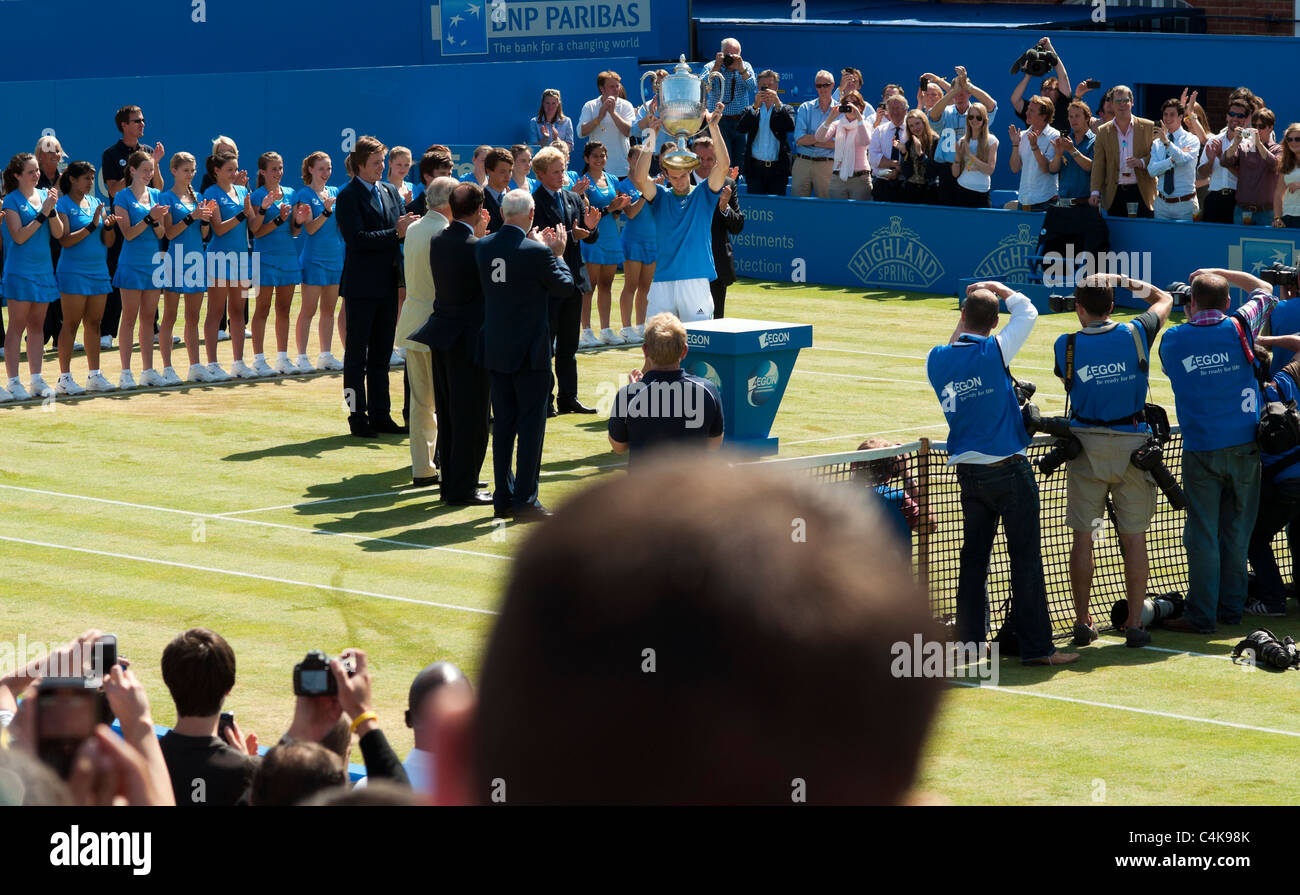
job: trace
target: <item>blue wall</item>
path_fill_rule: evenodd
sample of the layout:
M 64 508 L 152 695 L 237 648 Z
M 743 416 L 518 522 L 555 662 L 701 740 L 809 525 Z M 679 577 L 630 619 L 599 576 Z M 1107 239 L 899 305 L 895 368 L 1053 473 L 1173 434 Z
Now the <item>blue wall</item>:
M 1008 74 L 1010 66 L 1043 32 L 1010 29 L 824 26 L 699 24 L 697 31 L 701 54 L 714 51 L 724 36 L 740 39 L 744 57 L 758 70 L 769 67 L 781 73 L 785 101 L 795 104 L 814 98 L 813 75 L 822 67 L 837 73 L 846 65 L 863 70 L 868 101 L 879 102 L 879 90 L 887 83 L 901 83 L 913 104 L 920 74 L 928 70 L 951 81 L 954 65 L 965 64 L 974 83 L 989 92 L 1000 106 L 992 131 L 1003 144 L 993 187 L 1014 190 L 1019 179 L 1006 166 L 1007 125 L 1018 122 L 1008 101 L 1021 76 Z M 1176 85 L 1198 89 L 1247 85 L 1264 96 L 1278 118 L 1280 135 L 1287 122 L 1300 120 L 1300 99 L 1292 91 L 1294 60 L 1300 52 L 1300 38 L 1255 36 L 1147 34 L 1108 32 L 1053 32 L 1051 41 L 1064 60 L 1072 82 L 1095 77 L 1103 86 L 1084 97 L 1095 110 L 1105 89 L 1121 82 L 1137 88 L 1135 114 L 1158 118 L 1159 105 L 1179 90 L 1144 90 L 1142 85 Z M 1032 80 L 1029 92 L 1037 92 L 1039 79 Z M 1211 122 L 1218 130 L 1224 123 L 1216 118 Z

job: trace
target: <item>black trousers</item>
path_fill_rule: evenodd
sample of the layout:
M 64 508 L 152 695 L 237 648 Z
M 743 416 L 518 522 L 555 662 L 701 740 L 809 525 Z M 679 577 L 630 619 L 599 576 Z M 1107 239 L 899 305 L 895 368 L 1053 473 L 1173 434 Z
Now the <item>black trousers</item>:
M 1229 190 L 1226 195 L 1221 191 L 1216 190 L 1207 192 L 1202 210 L 1201 222 L 1228 224 L 1233 224 L 1236 206 L 1236 190 Z
M 721 278 L 710 281 L 710 290 L 714 304 L 714 319 L 721 319 L 724 317 L 726 293 L 728 286 Z
M 105 335 L 117 338 L 122 309 L 119 289 L 113 287 L 107 296 L 100 329 L 101 337 Z M 114 277 L 116 271 L 123 241 L 120 231 L 113 244 L 107 249 L 107 261 L 110 280 Z
M 779 159 L 769 165 L 757 159 L 751 159 L 746 167 L 745 173 L 748 195 L 766 195 L 787 196 L 789 173 L 788 166 Z
M 467 338 L 462 338 L 450 349 L 432 349 L 433 390 L 438 422 L 437 447 L 441 462 L 441 497 L 445 500 L 466 500 L 475 493 L 478 479 L 487 451 L 490 378 L 486 370 L 474 364 Z
M 1127 203 L 1137 203 L 1137 218 L 1154 218 L 1153 210 L 1146 207 L 1140 192 L 1139 187 L 1135 184 L 1121 184 L 1117 188 L 1113 202 L 1107 212 L 1109 216 L 1120 217 L 1127 217 Z
M 546 421 L 547 397 L 551 380 L 550 371 L 525 369 L 512 373 L 491 372 L 490 377 L 493 414 L 494 509 L 500 511 L 538 504 L 538 485 Z M 512 458 L 515 462 L 512 472 Z
M 980 207 L 980 206 L 965 205 L 958 189 L 964 189 L 957 183 L 957 179 L 952 173 L 950 164 L 939 163 L 939 195 L 938 200 L 940 205 L 955 207 Z
M 347 330 L 343 371 L 344 396 L 353 415 L 378 419 L 389 417 L 391 410 L 389 391 L 389 364 L 393 350 L 397 315 L 397 298 L 395 293 L 383 298 L 349 298 L 345 303 Z
M 581 309 L 581 295 L 575 291 L 573 295 L 558 302 L 552 302 L 549 309 L 551 334 L 554 339 L 554 381 L 560 399 L 577 399 L 577 375 L 576 354 L 579 338 L 579 320 Z
M 873 181 L 872 197 L 873 201 L 901 202 L 905 201 L 903 194 L 904 183 L 891 179 L 879 179 Z

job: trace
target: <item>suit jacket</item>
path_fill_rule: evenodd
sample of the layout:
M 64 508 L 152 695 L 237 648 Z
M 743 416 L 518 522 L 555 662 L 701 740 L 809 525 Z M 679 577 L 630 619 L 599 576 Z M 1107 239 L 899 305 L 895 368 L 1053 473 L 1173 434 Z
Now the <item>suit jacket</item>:
M 1104 210 L 1111 206 L 1118 188 L 1120 146 L 1116 125 L 1111 121 L 1098 128 L 1094 148 L 1093 164 L 1091 174 L 1091 190 L 1100 192 L 1100 207 Z M 1157 190 L 1155 179 L 1147 172 L 1145 165 L 1150 163 L 1151 149 L 1156 127 L 1153 121 L 1133 116 L 1132 123 L 1133 144 L 1130 155 L 1144 160 L 1144 166 L 1135 170 L 1138 187 L 1146 208 L 1151 209 Z
M 484 197 L 484 208 L 488 210 L 489 216 L 488 233 L 495 233 L 504 226 L 504 222 L 499 203 L 485 187 L 483 191 Z
M 521 229 L 506 225 L 502 230 L 478 240 L 474 249 L 484 300 L 484 317 L 475 362 L 492 372 L 515 373 L 522 369 L 548 370 L 551 358 L 550 303 L 570 297 L 574 289 L 574 279 L 563 259 L 555 257 L 546 245 L 526 238 Z
M 562 223 L 570 235 L 564 254 L 564 260 L 572 276 L 576 294 L 586 293 L 592 288 L 582 260 L 581 251 L 578 240 L 572 236 L 575 225 L 580 227 L 585 208 L 582 198 L 569 190 L 561 189 L 559 195 L 565 207 L 563 219 L 561 219 L 550 193 L 544 187 L 540 186 L 532 193 L 535 205 L 534 225 L 539 231 Z M 598 237 L 597 230 L 592 230 L 588 238 L 581 241 L 594 244 Z
M 733 252 L 729 236 L 743 232 L 745 218 L 739 208 L 737 183 L 731 177 L 725 179 L 724 187 L 729 186 L 732 191 L 730 200 L 724 212 L 715 205 L 711 225 L 711 243 L 716 275 L 716 279 L 729 286 L 736 281 Z M 693 179 L 696 184 L 703 182 L 697 174 L 692 174 Z
M 427 203 L 427 192 L 423 192 L 406 205 L 406 212 L 416 214 L 422 216 L 426 214 L 428 210 Z
M 413 338 L 438 350 L 450 350 L 464 339 L 472 350 L 476 346 L 478 334 L 483 325 L 484 313 L 484 296 L 475 253 L 477 238 L 469 228 L 460 222 L 453 222 L 433 238 L 428 249 L 435 289 L 432 314 L 427 323 Z
M 417 351 L 427 351 L 427 342 L 413 340 L 415 336 L 428 321 L 434 309 L 434 284 L 428 261 L 428 244 L 449 225 L 449 221 L 441 214 L 433 211 L 432 215 L 427 214 L 408 228 L 406 239 L 407 250 L 404 260 L 407 287 L 405 299 L 400 309 L 395 331 L 395 346 Z
M 335 207 L 338 227 L 345 244 L 345 261 L 339 291 L 349 299 L 396 299 L 399 277 L 399 266 L 402 262 L 399 239 L 396 230 L 397 222 L 405 207 L 397 190 L 392 184 L 382 180 L 376 184 L 384 196 L 383 205 L 360 178 L 354 178 L 339 193 Z
M 786 103 L 773 108 L 769 121 L 769 128 L 776 138 L 778 146 L 778 158 L 776 164 L 781 174 L 787 176 L 791 173 L 792 163 L 788 137 L 796 128 L 795 109 Z M 745 156 L 743 170 L 748 171 L 752 163 L 764 164 L 753 157 L 753 144 L 761 124 L 761 112 L 750 105 L 742 112 L 737 125 L 739 132 L 747 136 Z

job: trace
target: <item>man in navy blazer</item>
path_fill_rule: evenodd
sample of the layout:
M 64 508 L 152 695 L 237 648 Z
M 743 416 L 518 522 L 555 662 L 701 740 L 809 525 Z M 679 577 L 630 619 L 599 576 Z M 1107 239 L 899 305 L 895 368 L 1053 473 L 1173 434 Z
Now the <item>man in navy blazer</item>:
M 487 182 L 484 188 L 484 207 L 489 213 L 488 233 L 494 233 L 501 229 L 504 223 L 500 210 L 500 204 L 508 190 L 513 171 L 513 157 L 507 149 L 493 148 L 487 154 L 485 160 L 485 170 L 487 177 Z
M 563 156 L 556 148 L 548 146 L 538 152 L 532 163 L 534 174 L 541 184 L 533 193 L 536 225 L 542 229 L 557 229 L 563 226 L 569 237 L 563 258 L 572 275 L 574 286 L 561 302 L 553 305 L 550 324 L 555 341 L 555 376 L 558 392 L 557 413 L 596 413 L 595 408 L 584 406 L 578 401 L 576 353 L 579 340 L 582 295 L 592 289 L 582 260 L 579 242 L 596 243 L 598 236 L 597 230 L 601 217 L 600 211 L 592 207 L 585 208 L 581 197 L 564 188 L 565 166 Z
M 502 202 L 503 229 L 478 240 L 474 248 L 484 299 L 484 317 L 476 360 L 490 373 L 493 416 L 494 517 L 524 522 L 551 515 L 538 501 L 538 485 L 550 387 L 551 307 L 573 295 L 574 279 L 564 259 L 568 233 L 562 225 L 528 236 L 534 221 L 534 199 L 525 189 L 508 192 Z M 510 468 L 517 438 L 518 446 L 514 472 Z
M 400 244 L 409 225 L 421 216 L 404 213 L 404 204 L 395 187 L 382 178 L 387 149 L 376 137 L 364 136 L 358 139 L 351 159 L 356 176 L 340 191 L 334 210 L 345 246 L 345 258 L 339 293 L 346 295 L 345 310 L 347 329 L 344 362 L 344 397 L 349 407 L 349 427 L 354 436 L 370 438 L 379 433 L 405 434 L 408 429 L 392 421 L 388 374 L 396 330 L 399 266 L 402 262 Z

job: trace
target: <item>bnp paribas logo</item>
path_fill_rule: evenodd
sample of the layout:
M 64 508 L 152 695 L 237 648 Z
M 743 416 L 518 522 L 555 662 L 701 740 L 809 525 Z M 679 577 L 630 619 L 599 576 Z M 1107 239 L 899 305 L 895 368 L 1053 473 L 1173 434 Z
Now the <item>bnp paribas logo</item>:
M 1228 269 L 1245 271 L 1257 276 L 1262 269 L 1269 267 L 1276 263 L 1291 265 L 1296 254 L 1296 247 L 1292 240 L 1263 239 L 1246 237 L 1239 240 L 1236 246 L 1228 246 Z
M 916 232 L 905 227 L 900 216 L 892 216 L 888 225 L 873 232 L 871 238 L 859 248 L 849 261 L 848 266 L 861 282 L 867 285 L 906 286 L 925 288 L 937 281 L 944 274 L 944 268 L 936 255 L 920 238 Z
M 1002 238 L 994 248 L 979 263 L 972 274 L 974 278 L 985 280 L 996 280 L 1001 282 L 1025 284 L 1029 282 L 1030 259 L 1037 253 L 1037 235 L 1028 224 L 1020 224 L 1017 231 Z

